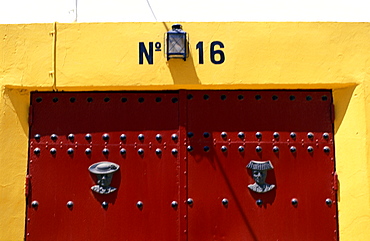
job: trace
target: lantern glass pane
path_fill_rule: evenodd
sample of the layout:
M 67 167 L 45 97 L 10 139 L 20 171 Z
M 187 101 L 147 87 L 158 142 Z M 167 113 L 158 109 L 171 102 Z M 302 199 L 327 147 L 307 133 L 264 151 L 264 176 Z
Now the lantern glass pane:
M 185 34 L 169 34 L 168 37 L 168 53 L 171 54 L 185 54 Z

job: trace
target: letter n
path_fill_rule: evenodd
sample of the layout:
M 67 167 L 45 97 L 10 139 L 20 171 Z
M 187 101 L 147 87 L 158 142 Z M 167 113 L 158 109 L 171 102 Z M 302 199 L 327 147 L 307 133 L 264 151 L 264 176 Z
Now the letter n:
M 149 54 L 145 46 L 144 42 L 139 42 L 139 64 L 143 64 L 144 60 L 144 54 L 146 59 L 148 63 L 149 64 L 153 64 L 153 42 L 149 42 Z

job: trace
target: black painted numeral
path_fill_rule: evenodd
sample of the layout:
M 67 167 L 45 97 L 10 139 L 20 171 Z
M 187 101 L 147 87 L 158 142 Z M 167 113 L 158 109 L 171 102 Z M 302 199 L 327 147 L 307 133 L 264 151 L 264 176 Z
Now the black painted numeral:
M 217 50 L 215 50 L 215 46 L 219 46 L 220 48 L 224 48 L 224 46 L 222 42 L 218 41 L 215 41 L 211 43 L 211 49 L 210 54 L 211 62 L 214 64 L 222 64 L 225 60 L 225 55 L 223 51 L 219 49 Z M 219 55 L 219 57 L 217 61 L 215 55 Z
M 199 49 L 199 64 L 204 64 L 203 44 L 203 42 L 201 41 L 196 45 L 196 49 Z
M 210 46 L 210 59 L 213 64 L 220 64 L 224 63 L 225 59 L 225 53 L 221 50 L 223 48 L 224 48 L 224 44 L 220 41 L 213 41 Z M 196 48 L 198 50 L 199 60 L 199 64 L 204 64 L 204 46 L 203 41 L 201 41 L 197 43 Z M 215 50 L 216 46 L 221 49 L 217 49 L 216 48 Z

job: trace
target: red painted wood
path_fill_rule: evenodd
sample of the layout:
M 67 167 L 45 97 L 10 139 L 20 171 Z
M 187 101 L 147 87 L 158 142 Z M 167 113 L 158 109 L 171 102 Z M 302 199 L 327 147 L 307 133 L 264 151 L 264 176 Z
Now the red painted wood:
M 179 188 L 180 174 L 178 157 L 171 154 L 171 148 L 179 148 L 179 142 L 171 139 L 171 134 L 179 134 L 178 102 L 173 103 L 171 98 L 178 98 L 178 93 L 32 93 L 32 103 L 34 111 L 33 125 L 31 129 L 29 174 L 32 175 L 32 191 L 28 200 L 28 216 L 30 220 L 27 224 L 28 240 L 179 240 L 179 210 L 171 207 L 171 201 L 179 201 Z M 96 177 L 87 170 L 90 165 L 102 161 L 110 161 L 120 165 L 120 169 L 114 174 L 111 186 L 118 188 L 116 192 L 106 195 L 93 193 L 89 188 L 95 184 Z M 49 138 L 52 133 L 58 134 L 58 139 L 55 143 Z M 39 206 L 36 210 L 30 205 L 33 200 L 39 201 Z M 66 204 L 69 200 L 74 202 L 74 209 L 67 209 Z M 86 133 L 92 134 L 91 144 L 84 139 Z M 102 138 L 103 133 L 108 133 L 110 137 L 106 144 Z M 57 149 L 57 154 L 53 157 L 48 151 L 53 147 Z M 145 205 L 141 210 L 136 207 L 137 201 L 142 201 Z M 67 148 L 74 148 L 75 152 L 72 156 L 67 154 Z M 66 138 L 72 132 L 76 139 L 72 142 Z M 41 148 L 41 153 L 38 157 L 33 152 L 35 148 Z M 162 149 L 162 156 L 155 155 L 156 147 Z M 93 153 L 89 156 L 85 154 L 85 148 L 91 148 Z M 126 134 L 127 140 L 122 143 L 120 139 L 120 134 Z M 158 133 L 162 135 L 162 141 L 158 142 L 154 137 Z M 127 152 L 125 156 L 120 155 L 120 148 L 126 148 Z M 108 156 L 103 155 L 102 150 L 106 147 L 110 151 Z M 141 132 L 146 138 L 140 142 L 137 137 Z M 41 140 L 37 141 L 32 137 L 36 134 L 41 134 Z M 110 204 L 105 210 L 100 204 L 105 201 Z M 139 148 L 144 148 L 144 155 L 140 156 L 137 152 Z M 43 99 L 39 104 L 35 101 L 40 95 Z M 85 100 L 89 97 L 94 97 L 90 104 Z M 163 101 L 156 103 L 156 97 L 161 97 Z M 69 102 L 71 97 L 77 98 L 74 103 Z M 110 102 L 104 102 L 104 97 L 110 97 Z M 127 102 L 121 103 L 121 97 L 127 98 Z M 145 98 L 143 103 L 137 102 L 140 97 Z M 55 103 L 51 100 L 55 97 L 60 99 Z
M 34 92 L 31 97 L 32 110 L 30 136 L 29 173 L 30 177 L 27 210 L 26 240 L 33 240 L 255 240 L 337 240 L 337 216 L 333 133 L 331 91 L 183 91 L 172 92 L 110 92 L 52 93 Z M 90 165 L 102 161 L 110 161 L 120 165 L 120 169 L 114 174 L 111 186 L 116 187 L 117 191 L 107 195 L 96 194 L 89 189 L 96 183 L 96 177 L 87 170 Z M 251 160 L 263 161 L 270 160 L 275 169 L 268 171 L 267 183 L 277 185 L 271 192 L 261 194 L 250 191 L 248 185 L 254 183 L 251 172 L 246 166 Z M 185 203 L 188 197 L 194 199 L 194 204 L 190 206 Z M 36 209 L 30 205 L 35 199 L 40 203 Z M 106 133 L 110 135 L 109 141 L 104 141 L 101 136 Z M 145 204 L 141 210 L 136 207 L 138 200 Z M 85 155 L 85 148 L 92 148 L 92 155 Z M 221 205 L 222 198 L 228 198 L 228 206 Z M 58 134 L 58 139 L 54 141 L 50 139 L 50 134 Z M 241 131 L 245 133 L 245 138 L 241 139 L 236 135 Z M 291 205 L 292 198 L 298 199 L 298 206 Z M 66 205 L 69 200 L 75 203 L 70 210 Z M 66 137 L 72 132 L 76 138 L 71 141 Z M 87 132 L 93 136 L 90 142 L 85 139 Z M 178 202 L 178 208 L 170 207 L 173 200 Z M 188 144 L 193 147 L 194 152 L 185 151 Z M 261 154 L 254 151 L 257 146 L 263 147 Z M 69 148 L 75 149 L 73 156 L 66 153 Z M 137 152 L 139 148 L 144 148 L 144 155 L 140 156 Z M 170 153 L 173 148 L 179 149 L 177 156 Z M 108 202 L 108 208 L 104 209 L 100 204 L 104 201 Z M 325 203 L 327 198 L 334 200 L 332 206 Z M 256 132 L 262 132 L 262 139 L 255 138 Z M 127 140 L 120 141 L 120 134 L 126 134 Z M 155 140 L 156 134 L 162 134 L 162 141 Z M 109 149 L 109 155 L 102 155 L 103 148 Z M 290 146 L 295 146 L 297 150 L 294 154 L 290 152 Z M 56 156 L 49 153 L 52 147 L 57 150 Z M 120 148 L 126 148 L 126 155 L 120 155 Z M 145 137 L 142 142 L 136 137 L 143 133 Z M 159 157 L 154 151 L 159 148 L 163 151 Z M 271 151 L 274 146 L 280 147 L 278 153 Z M 273 138 L 273 132 L 279 132 L 280 138 Z M 290 138 L 290 132 L 296 132 L 297 138 Z M 172 140 L 171 134 L 178 134 L 178 140 Z M 313 146 L 313 153 L 308 153 L 307 146 Z M 220 136 L 222 131 L 227 132 L 227 139 Z M 311 140 L 307 136 L 308 131 L 315 135 Z M 256 203 L 258 198 L 264 202 L 260 207 Z M 194 137 L 188 138 L 186 132 L 193 132 Z M 237 150 L 240 145 L 246 149 L 241 153 Z M 329 139 L 322 138 L 323 133 L 329 133 Z M 35 134 L 41 134 L 41 140 L 34 139 Z M 227 152 L 221 152 L 221 146 L 227 146 Z M 327 146 L 331 150 L 328 154 L 322 150 Z M 40 155 L 33 153 L 36 148 L 40 148 Z M 204 137 L 203 132 L 211 133 L 209 138 Z M 210 152 L 204 152 L 204 146 L 209 146 Z
M 188 154 L 189 172 L 189 197 L 195 201 L 189 208 L 189 241 L 205 240 L 335 240 L 337 236 L 336 204 L 329 206 L 324 201 L 329 198 L 335 201 L 335 193 L 332 188 L 334 167 L 333 156 L 333 141 L 332 124 L 330 119 L 331 93 L 327 91 L 200 91 L 191 93 L 194 97 L 188 103 L 188 131 L 195 134 L 189 141 L 194 150 Z M 248 185 L 254 183 L 251 172 L 246 167 L 251 160 L 264 161 L 270 160 L 274 166 L 273 170 L 268 171 L 266 183 L 275 184 L 276 188 L 266 193 L 257 193 L 248 189 Z M 332 151 L 327 155 L 323 150 L 323 146 L 329 146 Z M 331 137 L 326 141 L 321 135 L 327 131 Z M 288 149 L 294 145 L 298 150 L 293 155 Z M 245 133 L 245 139 L 241 139 L 236 135 L 241 131 Z M 297 206 L 290 204 L 293 197 L 299 201 Z M 314 132 L 313 140 L 307 138 L 307 132 Z M 273 146 L 278 146 L 281 150 L 276 154 L 272 150 Z M 225 207 L 221 201 L 226 197 L 230 203 Z M 261 132 L 263 137 L 259 140 L 255 137 L 256 132 Z M 297 133 L 296 139 L 292 139 L 289 134 L 293 131 Z M 273 132 L 279 132 L 280 137 L 275 140 L 273 136 Z M 307 150 L 308 145 L 315 149 L 311 155 Z M 224 131 L 229 135 L 224 140 L 220 135 Z M 229 150 L 224 153 L 220 150 L 224 144 Z M 245 150 L 242 154 L 238 150 L 238 146 L 243 146 Z M 260 207 L 256 203 L 258 198 L 264 202 Z M 256 152 L 257 145 L 263 148 L 261 153 Z M 204 131 L 210 133 L 209 139 L 203 136 Z M 204 146 L 210 147 L 209 153 L 203 150 Z M 290 95 L 294 95 L 296 100 L 290 101 Z M 305 100 L 308 95 L 313 97 L 310 101 Z M 223 94 L 228 97 L 224 100 L 220 99 Z M 238 100 L 238 95 L 243 95 L 243 100 Z M 275 94 L 279 98 L 276 100 L 271 99 Z M 327 96 L 327 101 L 322 100 L 323 95 Z M 260 100 L 255 99 L 256 95 L 260 95 Z

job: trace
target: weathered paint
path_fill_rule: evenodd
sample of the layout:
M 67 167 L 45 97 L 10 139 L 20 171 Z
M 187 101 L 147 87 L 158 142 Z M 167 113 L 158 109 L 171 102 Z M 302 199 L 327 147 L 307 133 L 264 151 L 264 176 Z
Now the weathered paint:
M 369 168 L 370 154 L 368 150 L 370 138 L 370 118 L 369 77 L 370 23 L 253 23 L 235 22 L 233 23 L 183 23 L 183 29 L 189 33 L 191 54 L 187 61 L 179 60 L 171 60 L 167 62 L 163 54 L 163 37 L 171 23 L 110 23 L 56 24 L 56 47 L 50 34 L 54 29 L 52 24 L 8 25 L 0 25 L 0 79 L 1 87 L 0 110 L 0 142 L 3 146 L 0 150 L 0 240 L 22 240 L 24 235 L 25 209 L 24 182 L 27 171 L 27 157 L 29 92 L 33 90 L 52 90 L 55 77 L 57 91 L 119 90 L 215 89 L 313 89 L 318 88 L 333 89 L 335 112 L 335 145 L 336 163 L 340 186 L 338 194 L 339 206 L 339 230 L 341 240 L 370 240 L 370 232 L 366 231 L 370 223 L 370 206 Z M 154 64 L 138 64 L 138 44 L 143 41 L 147 47 L 149 41 L 162 43 L 162 51 L 154 52 Z M 212 41 L 220 41 L 224 42 L 225 63 L 218 65 L 211 64 L 209 57 L 209 46 Z M 198 64 L 198 51 L 194 46 L 200 41 L 204 42 L 204 64 Z M 56 76 L 50 75 L 54 68 L 55 59 Z

